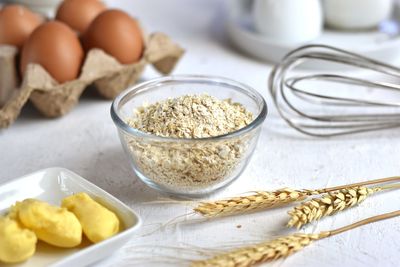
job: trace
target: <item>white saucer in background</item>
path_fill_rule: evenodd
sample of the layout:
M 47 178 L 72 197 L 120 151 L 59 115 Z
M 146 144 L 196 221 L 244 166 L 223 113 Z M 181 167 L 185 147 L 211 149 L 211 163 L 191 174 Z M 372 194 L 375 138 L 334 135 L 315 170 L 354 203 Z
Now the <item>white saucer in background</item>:
M 328 30 L 324 30 L 323 34 L 315 40 L 306 44 L 326 44 L 361 54 L 384 62 L 391 63 L 399 62 L 400 54 L 400 29 L 399 24 L 395 21 L 388 21 L 383 23 L 381 28 L 375 30 L 360 32 L 348 32 Z M 257 33 L 254 29 L 252 19 L 250 14 L 243 14 L 240 16 L 232 16 L 228 19 L 227 28 L 228 33 L 233 43 L 242 51 L 256 58 L 272 63 L 277 63 L 290 51 L 304 44 L 289 44 L 281 43 Z M 307 68 L 320 68 L 319 62 L 315 61 L 313 65 L 312 62 L 307 63 Z

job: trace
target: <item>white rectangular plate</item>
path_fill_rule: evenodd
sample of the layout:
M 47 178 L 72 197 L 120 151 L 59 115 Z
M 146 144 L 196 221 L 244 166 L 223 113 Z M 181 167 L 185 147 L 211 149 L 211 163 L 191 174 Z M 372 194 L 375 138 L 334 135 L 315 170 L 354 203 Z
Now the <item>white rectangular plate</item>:
M 114 197 L 90 182 L 76 174 L 64 168 L 48 168 L 11 181 L 0 186 L 0 214 L 6 213 L 9 207 L 17 201 L 23 200 L 27 198 L 33 198 L 45 201 L 51 204 L 60 205 L 63 198 L 77 192 L 86 192 L 96 200 L 117 214 L 120 219 L 123 230 L 115 236 L 97 244 L 91 244 L 87 241 L 82 242 L 82 245 L 76 248 L 69 249 L 53 247 L 42 242 L 38 242 L 37 249 L 35 255 L 26 262 L 16 265 L 11 265 L 14 267 L 42 266 L 63 267 L 71 266 L 75 267 L 88 265 L 108 256 L 121 247 L 130 239 L 133 233 L 140 226 L 140 219 L 130 208 Z

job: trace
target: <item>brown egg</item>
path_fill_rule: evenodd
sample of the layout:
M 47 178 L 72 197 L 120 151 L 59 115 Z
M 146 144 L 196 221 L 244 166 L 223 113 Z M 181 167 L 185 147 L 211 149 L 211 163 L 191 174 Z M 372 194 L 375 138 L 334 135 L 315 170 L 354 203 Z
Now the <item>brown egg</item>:
M 21 48 L 29 36 L 33 31 L 36 28 L 43 22 L 43 18 L 36 14 L 32 12 L 28 9 L 20 5 L 8 5 L 0 10 L 0 44 L 5 44 L 17 46 L 19 48 Z
M 54 79 L 61 83 L 75 79 L 79 76 L 80 69 L 84 56 L 84 51 L 75 32 L 64 23 L 56 21 L 52 21 L 43 24 L 36 29 L 30 36 L 24 46 L 22 51 L 20 68 L 23 75 L 29 63 L 37 63 L 44 67 Z
M 65 23 L 75 30 L 80 33 L 84 33 L 92 21 L 102 12 L 106 10 L 106 6 L 102 2 L 98 0 L 64 0 L 57 10 L 56 19 Z
M 137 21 L 124 12 L 119 10 L 109 10 L 99 14 L 90 25 L 84 36 L 84 46 L 87 51 L 93 48 L 98 48 L 103 50 L 108 54 L 116 58 L 121 64 L 130 64 L 140 60 L 144 47 L 142 34 Z

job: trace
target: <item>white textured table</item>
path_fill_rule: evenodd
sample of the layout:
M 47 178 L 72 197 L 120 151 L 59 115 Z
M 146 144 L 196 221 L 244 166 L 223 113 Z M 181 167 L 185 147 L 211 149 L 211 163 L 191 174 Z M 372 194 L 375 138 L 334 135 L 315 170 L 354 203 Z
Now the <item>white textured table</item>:
M 130 243 L 98 266 L 166 266 L 165 260 L 177 265 L 176 259 L 190 256 L 190 249 L 167 249 L 167 247 L 188 247 L 219 248 L 268 239 L 289 232 L 283 226 L 287 216 L 284 208 L 242 216 L 231 217 L 209 222 L 184 224 L 143 236 L 157 229 L 160 222 L 165 222 L 190 211 L 190 207 L 183 204 L 144 204 L 164 197 L 157 192 L 148 188 L 134 176 L 120 146 L 116 130 L 109 115 L 110 102 L 89 93 L 84 96 L 78 107 L 65 117 L 52 120 L 44 119 L 31 107 L 25 108 L 21 117 L 11 128 L 0 132 L 0 183 L 40 169 L 53 166 L 66 167 L 88 179 L 117 197 L 137 211 L 144 221 L 144 225 Z M 277 115 L 266 89 L 266 81 L 271 67 L 261 62 L 244 56 L 231 47 L 224 37 L 222 2 L 210 0 L 170 0 L 122 1 L 114 1 L 109 5 L 121 7 L 139 17 L 149 31 L 159 30 L 167 33 L 186 48 L 187 52 L 175 72 L 181 74 L 210 74 L 231 77 L 256 88 L 263 94 L 269 105 L 270 113 L 264 125 L 257 149 L 249 166 L 240 178 L 229 187 L 212 197 L 220 198 L 256 189 L 275 189 L 287 186 L 301 188 L 316 188 L 400 174 L 400 130 L 334 139 L 314 139 L 301 136 L 286 126 Z M 398 266 L 400 259 L 400 217 L 367 226 L 318 242 L 286 260 L 272 264 L 272 266 Z M 366 217 L 400 208 L 400 194 L 394 191 L 383 195 L 378 195 L 368 200 L 360 207 L 306 228 L 307 232 L 336 228 Z M 159 75 L 149 68 L 142 79 L 149 79 Z

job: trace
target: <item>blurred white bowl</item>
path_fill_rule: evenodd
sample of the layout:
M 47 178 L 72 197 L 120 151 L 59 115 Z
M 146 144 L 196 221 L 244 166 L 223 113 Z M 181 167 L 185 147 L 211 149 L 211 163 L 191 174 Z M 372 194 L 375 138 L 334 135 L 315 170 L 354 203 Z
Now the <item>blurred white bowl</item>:
M 389 18 L 393 11 L 394 4 L 393 0 L 323 0 L 323 4 L 325 16 L 325 21 L 327 25 L 333 28 L 350 30 L 357 29 L 367 29 L 375 27 L 381 22 Z
M 258 32 L 268 38 L 281 42 L 292 44 L 302 43 L 316 39 L 321 34 L 323 25 L 323 14 L 321 4 L 319 0 L 304 0 L 300 1 L 296 0 L 255 0 L 253 6 L 253 11 L 252 13 L 255 27 Z

